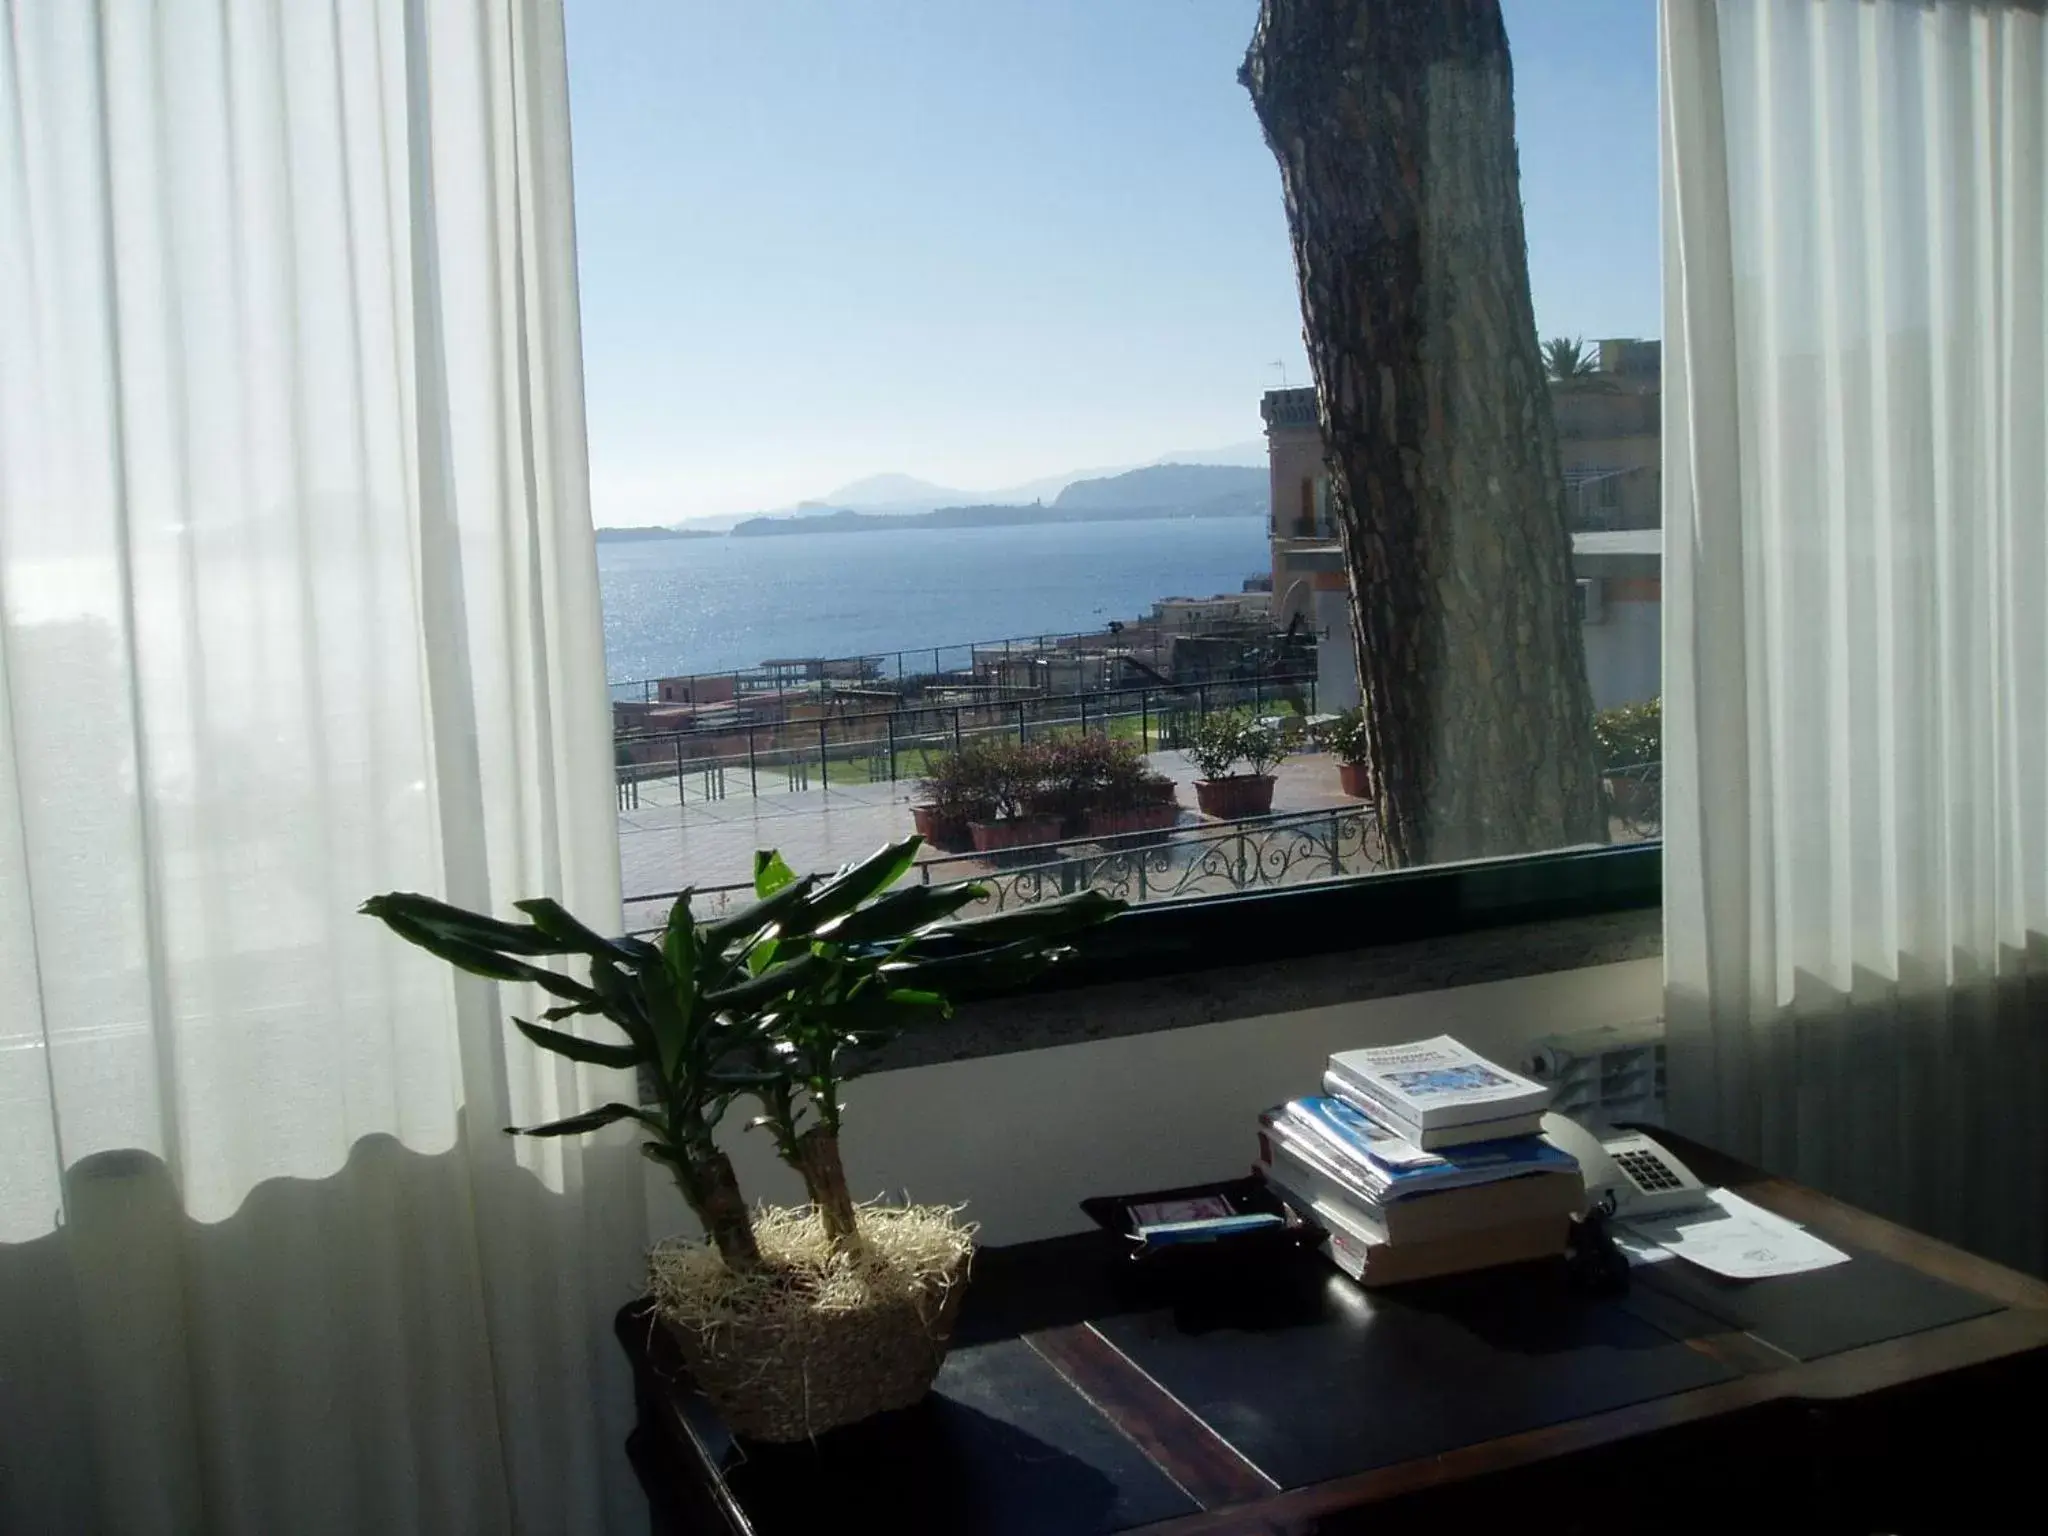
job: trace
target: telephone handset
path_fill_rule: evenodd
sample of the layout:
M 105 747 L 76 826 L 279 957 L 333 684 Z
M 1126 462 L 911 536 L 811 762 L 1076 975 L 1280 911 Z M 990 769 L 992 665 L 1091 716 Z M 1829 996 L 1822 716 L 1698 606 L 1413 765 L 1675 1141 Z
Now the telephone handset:
M 1589 1207 L 1623 1219 L 1648 1219 L 1708 1204 L 1706 1188 L 1682 1163 L 1645 1134 L 1630 1132 L 1602 1141 L 1569 1118 L 1552 1112 L 1544 1116 L 1543 1132 L 1547 1141 L 1578 1159 L 1584 1181 Z

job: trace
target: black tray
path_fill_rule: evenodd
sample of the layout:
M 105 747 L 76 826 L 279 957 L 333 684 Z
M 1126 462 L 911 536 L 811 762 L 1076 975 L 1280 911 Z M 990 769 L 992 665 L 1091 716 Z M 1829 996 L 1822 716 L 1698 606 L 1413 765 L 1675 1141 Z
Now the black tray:
M 1122 1239 L 1126 1263 L 1156 1274 L 1196 1270 L 1212 1272 L 1245 1264 L 1254 1267 L 1286 1254 L 1316 1249 L 1325 1239 L 1324 1229 L 1277 1197 L 1264 1180 L 1254 1175 L 1236 1179 L 1130 1194 L 1094 1197 L 1081 1201 L 1081 1208 L 1096 1224 Z M 1281 1217 L 1284 1224 L 1224 1235 L 1207 1240 L 1148 1246 L 1135 1237 L 1131 1207 L 1138 1204 L 1221 1196 L 1235 1211 L 1268 1213 Z

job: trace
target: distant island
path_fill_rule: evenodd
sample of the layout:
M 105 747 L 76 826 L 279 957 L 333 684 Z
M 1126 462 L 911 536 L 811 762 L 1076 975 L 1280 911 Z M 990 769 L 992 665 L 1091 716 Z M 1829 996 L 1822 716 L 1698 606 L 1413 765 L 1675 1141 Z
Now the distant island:
M 735 524 L 732 534 L 745 537 L 854 532 L 909 528 L 950 528 L 1261 516 L 1268 513 L 1269 487 L 1267 470 L 1252 467 L 1167 464 L 1070 484 L 1050 504 L 949 506 L 921 512 L 874 512 L 845 509 L 787 517 L 758 517 Z
M 662 526 L 631 526 L 627 527 L 600 527 L 595 530 L 596 540 L 601 543 L 672 539 L 697 539 L 722 537 L 719 533 L 707 530 L 684 529 Z

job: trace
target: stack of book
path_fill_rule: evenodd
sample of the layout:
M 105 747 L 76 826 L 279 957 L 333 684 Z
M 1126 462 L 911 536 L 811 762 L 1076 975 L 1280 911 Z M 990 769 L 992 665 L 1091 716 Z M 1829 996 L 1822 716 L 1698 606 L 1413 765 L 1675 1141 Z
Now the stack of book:
M 1260 1116 L 1260 1171 L 1277 1194 L 1328 1232 L 1328 1254 L 1346 1273 L 1368 1285 L 1391 1284 L 1560 1254 L 1585 1196 L 1578 1163 L 1539 1134 L 1550 1090 L 1476 1055 L 1448 1036 L 1409 1044 L 1340 1052 L 1330 1058 L 1323 1095 L 1293 1100 Z

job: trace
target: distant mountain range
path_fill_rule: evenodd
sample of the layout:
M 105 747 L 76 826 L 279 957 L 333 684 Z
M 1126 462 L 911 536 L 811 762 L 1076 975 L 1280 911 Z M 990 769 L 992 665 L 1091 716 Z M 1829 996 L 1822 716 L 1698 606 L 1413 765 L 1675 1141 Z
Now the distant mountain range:
M 850 510 L 868 513 L 911 514 L 952 508 L 1002 506 L 1022 507 L 1059 498 L 1077 482 L 1113 479 L 1135 470 L 1164 467 L 1209 466 L 1263 469 L 1268 460 L 1264 439 L 1253 439 L 1216 448 L 1184 450 L 1164 455 L 1147 465 L 1117 465 L 1070 471 L 989 490 L 964 490 L 893 472 L 870 476 L 791 506 L 763 511 L 757 518 L 800 519 Z M 744 514 L 687 519 L 677 526 L 720 533 L 752 519 Z
M 942 506 L 924 510 L 865 510 L 854 505 L 818 510 L 791 517 L 764 516 L 739 522 L 731 532 L 740 537 L 781 536 L 918 527 L 968 527 L 1265 515 L 1269 479 L 1266 469 L 1241 466 L 1161 464 L 1101 478 L 1075 481 L 1062 488 L 1051 505 L 1002 503 Z M 900 491 L 905 476 L 876 477 Z

